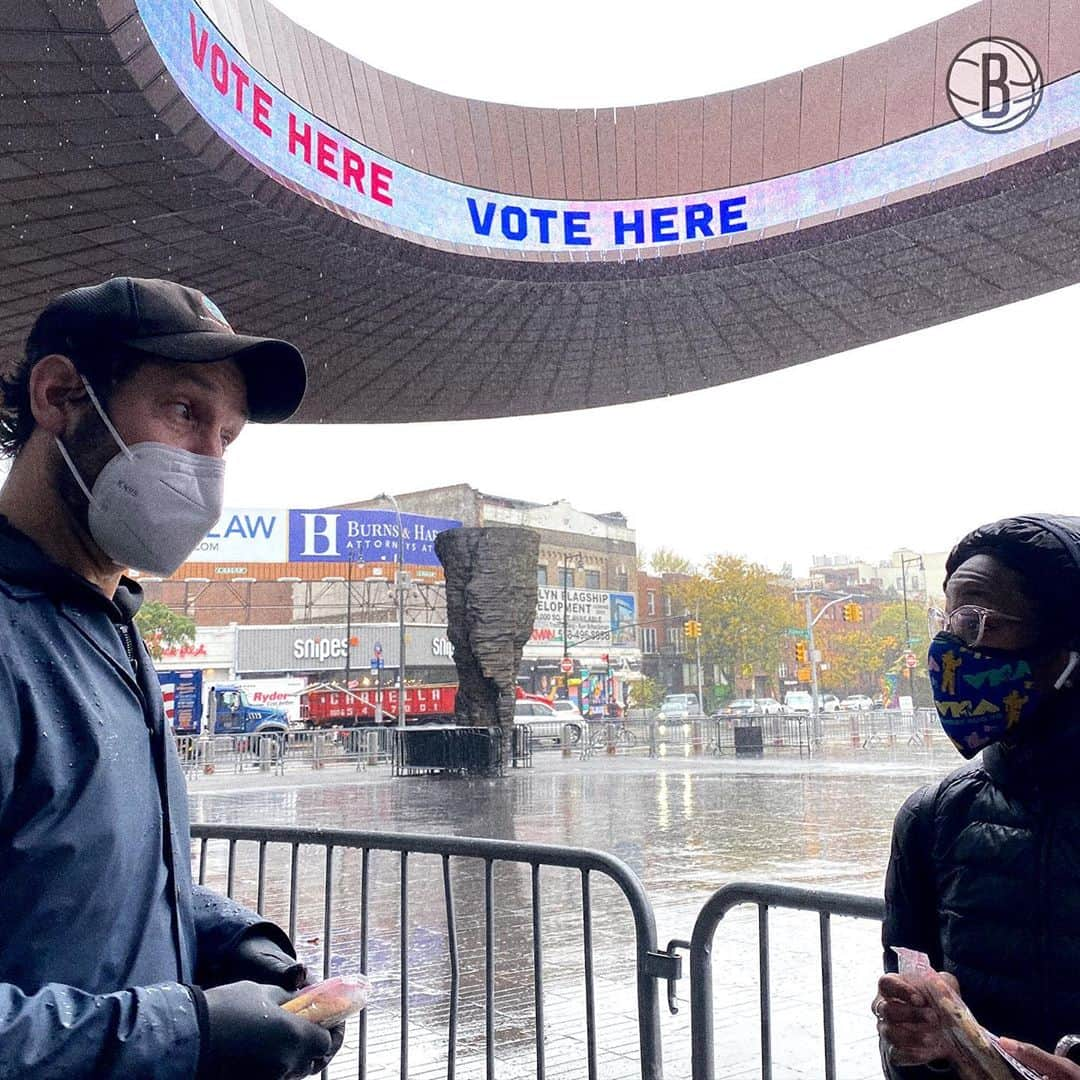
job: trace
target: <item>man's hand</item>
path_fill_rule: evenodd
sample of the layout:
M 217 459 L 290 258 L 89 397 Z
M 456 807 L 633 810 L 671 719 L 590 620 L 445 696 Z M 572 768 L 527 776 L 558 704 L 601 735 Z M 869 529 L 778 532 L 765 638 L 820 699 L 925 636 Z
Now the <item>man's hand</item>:
M 1051 1054 L 1035 1046 L 1002 1037 L 999 1041 L 1003 1049 L 1019 1061 L 1041 1075 L 1047 1080 L 1080 1080 L 1080 1066 L 1065 1058 Z
M 277 986 L 290 991 L 295 991 L 311 984 L 306 966 L 269 939 L 258 934 L 246 936 L 229 955 L 223 968 L 229 982 L 249 981 Z
M 941 1018 L 924 994 L 905 978 L 896 974 L 886 974 L 879 979 L 877 995 L 872 1004 L 872 1011 L 878 1020 L 877 1029 L 884 1046 L 883 1051 L 890 1063 L 898 1066 L 919 1065 L 934 1061 L 951 1061 L 952 1048 L 944 1033 Z M 958 983 L 951 974 L 941 973 L 940 977 L 954 990 L 958 990 Z
M 313 1064 L 312 1072 L 319 1072 L 328 1067 L 329 1063 L 341 1048 L 345 1036 L 346 1024 L 343 1022 L 335 1027 L 328 1029 L 331 1040 L 331 1046 L 329 1052 L 321 1059 Z M 304 968 L 304 975 L 299 990 L 314 985 L 319 981 L 311 977 L 306 968 Z
M 205 1075 L 215 1078 L 244 1077 L 253 1080 L 296 1080 L 316 1072 L 333 1052 L 332 1038 L 329 1032 L 279 1007 L 293 995 L 281 988 L 244 981 L 205 990 L 208 1019 L 208 1043 L 204 1067 Z

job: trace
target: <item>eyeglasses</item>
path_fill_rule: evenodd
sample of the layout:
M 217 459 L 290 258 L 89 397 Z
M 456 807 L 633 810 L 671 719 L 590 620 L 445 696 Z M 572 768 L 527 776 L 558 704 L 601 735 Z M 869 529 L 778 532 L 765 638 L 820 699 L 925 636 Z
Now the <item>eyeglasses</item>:
M 981 643 L 985 632 L 988 616 L 992 624 L 998 621 L 1022 623 L 1024 619 L 994 610 L 974 605 L 962 605 L 947 613 L 932 607 L 928 612 L 928 627 L 931 638 L 942 632 L 949 632 L 960 638 L 967 646 L 974 647 Z

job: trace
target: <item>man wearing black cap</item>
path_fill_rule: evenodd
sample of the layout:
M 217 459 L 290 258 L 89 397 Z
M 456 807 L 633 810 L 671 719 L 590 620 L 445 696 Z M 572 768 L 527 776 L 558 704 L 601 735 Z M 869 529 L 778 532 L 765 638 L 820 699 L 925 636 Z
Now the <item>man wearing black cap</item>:
M 213 303 L 196 290 L 159 280 L 119 278 L 61 295 L 40 314 L 29 336 L 25 356 L 1 383 L 0 449 L 14 460 L 0 496 L 0 867 L 0 1077 L 83 1078 L 299 1077 L 321 1068 L 341 1043 L 342 1030 L 329 1033 L 277 1007 L 308 979 L 285 933 L 253 912 L 191 883 L 186 795 L 153 669 L 132 621 L 142 599 L 138 585 L 123 576 L 127 567 L 170 575 L 221 515 L 224 452 L 248 421 L 286 420 L 301 403 L 306 382 L 303 358 L 291 344 L 236 334 Z
M 886 882 L 885 957 L 889 973 L 898 970 L 893 946 L 926 952 L 934 968 L 951 976 L 976 1019 L 991 1032 L 1050 1050 L 1080 1025 L 1080 732 L 1080 518 L 1034 515 L 1003 519 L 969 533 L 951 553 L 946 566 L 946 612 L 931 612 L 930 676 L 941 725 L 960 753 L 975 761 L 911 796 L 897 814 Z M 925 1079 L 958 1074 L 954 1053 L 926 996 L 898 974 L 884 975 L 874 1000 L 886 1076 Z M 1050 1076 L 1080 1078 L 1080 1069 L 1058 1058 L 1051 1073 L 1049 1056 L 1009 1043 L 1012 1050 Z

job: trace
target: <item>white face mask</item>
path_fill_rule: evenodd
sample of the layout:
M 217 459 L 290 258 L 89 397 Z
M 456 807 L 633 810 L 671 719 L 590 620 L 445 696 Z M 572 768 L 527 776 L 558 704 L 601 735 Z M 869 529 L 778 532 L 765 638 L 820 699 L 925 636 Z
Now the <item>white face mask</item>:
M 91 536 L 103 552 L 118 565 L 165 576 L 172 575 L 221 516 L 224 498 L 224 460 L 195 454 L 165 444 L 146 442 L 127 447 L 106 415 L 85 377 L 82 381 L 95 408 L 121 451 L 106 463 L 89 491 L 61 440 L 56 438 L 60 453 L 89 502 L 88 521 Z

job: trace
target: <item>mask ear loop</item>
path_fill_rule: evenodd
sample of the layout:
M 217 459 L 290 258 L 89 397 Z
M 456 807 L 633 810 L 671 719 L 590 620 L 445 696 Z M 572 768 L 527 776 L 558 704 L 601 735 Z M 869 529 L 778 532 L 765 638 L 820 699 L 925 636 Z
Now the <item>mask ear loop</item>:
M 128 459 L 132 459 L 134 455 L 123 440 L 103 409 L 92 387 L 86 378 L 80 374 L 80 378 L 91 401 L 107 429 L 121 450 Z
M 1070 677 L 1080 662 L 1080 652 L 1073 650 L 1070 654 L 1069 662 L 1053 685 L 1054 690 L 1059 691 L 1067 686 L 1071 686 Z
M 107 416 L 87 379 L 80 373 L 80 378 L 89 397 L 104 424 L 124 455 L 130 459 L 134 456 L 121 437 Z M 93 504 L 95 500 L 59 436 L 54 436 L 54 440 L 69 470 L 89 503 Z

